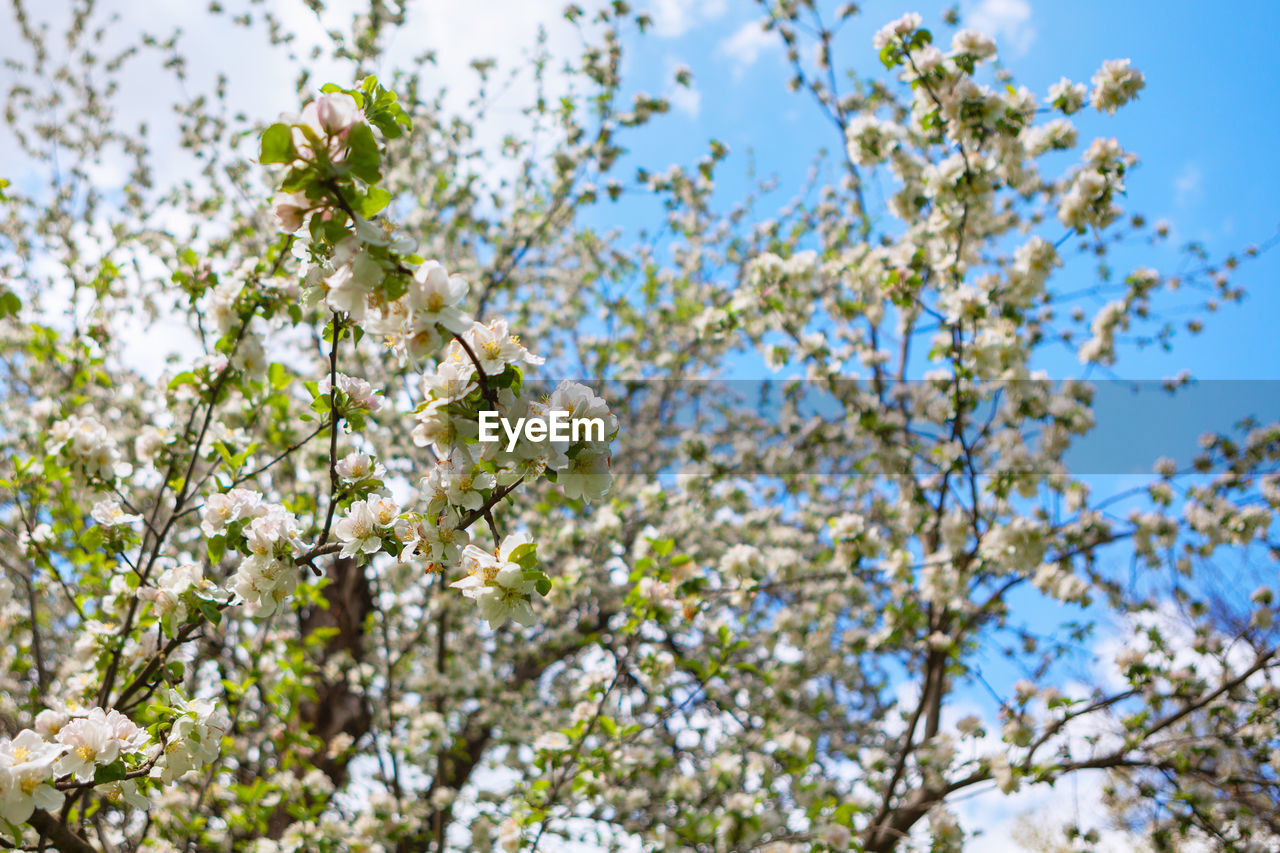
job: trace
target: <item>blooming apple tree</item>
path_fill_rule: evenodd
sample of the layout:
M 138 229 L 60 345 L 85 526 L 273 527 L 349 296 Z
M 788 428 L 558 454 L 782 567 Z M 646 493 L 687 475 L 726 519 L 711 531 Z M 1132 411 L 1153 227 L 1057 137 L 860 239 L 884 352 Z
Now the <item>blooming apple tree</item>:
M 225 76 L 197 95 L 176 36 L 113 53 L 113 24 L 89 3 L 75 6 L 61 51 L 20 3 L 7 126 L 35 181 L 8 175 L 0 237 L 0 361 L 8 404 L 0 414 L 0 673 L 0 821 L 7 846 L 75 851 L 386 851 L 617 849 L 731 851 L 959 850 L 974 830 L 956 804 L 971 795 L 1005 796 L 1089 778 L 1131 844 L 1270 850 L 1276 826 L 1280 639 L 1273 625 L 1280 430 L 1250 423 L 1242 435 L 1208 436 L 1190 468 L 1160 460 L 1148 486 L 1112 494 L 1070 469 L 1066 453 L 1096 429 L 1094 384 L 1038 369 L 1054 352 L 1103 373 L 1140 347 L 1175 340 L 1174 308 L 1214 310 L 1243 296 L 1232 275 L 1249 256 L 1196 259 L 1177 276 L 1098 263 L 1124 245 L 1159 258 L 1166 230 L 1121 207 L 1136 156 L 1108 137 L 1081 144 L 1078 123 L 1103 119 L 1140 96 L 1145 78 L 1124 59 L 1040 93 L 1016 86 L 987 35 L 906 15 L 878 31 L 870 48 L 839 38 L 854 9 L 801 1 L 763 4 L 764 25 L 786 48 L 793 89 L 813 98 L 839 152 L 782 211 L 764 212 L 766 189 L 722 210 L 715 175 L 734 160 L 720 140 L 693 166 L 655 169 L 625 140 L 669 107 L 623 82 L 623 45 L 651 22 L 623 1 L 564 11 L 581 50 L 554 49 L 545 33 L 511 78 L 483 59 L 465 107 L 430 89 L 435 56 L 384 68 L 385 50 L 409 24 L 405 5 L 375 2 L 303 57 L 288 24 L 267 8 L 232 16 L 215 3 L 208 25 L 244 27 L 304 73 L 317 56 L 352 73 L 353 88 L 298 77 L 296 115 L 237 114 Z M 161 174 L 147 133 L 112 111 L 123 71 L 156 56 L 181 86 L 177 135 L 193 175 Z M 603 439 L 480 441 L 481 412 L 545 423 L 557 412 L 605 423 Z M 706 378 L 756 362 L 780 374 L 765 408 L 743 405 Z M 191 347 L 160 366 L 137 357 L 139 337 L 178 327 Z M 519 130 L 491 139 L 494 101 L 508 89 L 530 95 Z M 614 203 L 655 218 L 642 235 L 601 229 Z M 1214 584 L 1213 567 L 1229 560 L 1258 582 Z M 1068 823 L 1063 841 L 1088 850 L 1099 825 Z M 838 45 L 876 73 L 838 69 Z M 127 163 L 128 180 L 113 186 L 102 162 Z

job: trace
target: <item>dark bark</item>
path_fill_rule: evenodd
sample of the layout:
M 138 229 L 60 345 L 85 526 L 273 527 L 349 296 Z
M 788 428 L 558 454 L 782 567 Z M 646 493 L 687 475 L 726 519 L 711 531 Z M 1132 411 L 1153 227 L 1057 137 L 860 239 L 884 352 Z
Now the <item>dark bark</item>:
M 44 810 L 37 809 L 33 813 L 28 823 L 53 845 L 53 848 L 61 853 L 99 853 L 94 847 L 74 832 L 65 824 Z
M 300 634 L 305 639 L 321 629 L 337 629 L 323 645 L 311 686 L 317 697 L 299 704 L 297 718 L 302 729 L 327 745 L 340 734 L 346 734 L 355 742 L 369 732 L 373 721 L 372 712 L 361 693 L 349 683 L 344 674 L 333 680 L 324 677 L 327 660 L 336 655 L 345 655 L 358 664 L 365 658 L 365 624 L 374 604 L 371 588 L 362 567 L 350 558 L 336 557 L 327 569 L 330 583 L 323 591 L 328 607 L 312 607 L 300 613 Z M 315 751 L 296 756 L 302 763 L 318 767 L 330 778 L 337 789 L 347 781 L 349 756 L 329 757 L 325 746 Z M 268 821 L 268 836 L 277 839 L 293 821 L 282 803 Z

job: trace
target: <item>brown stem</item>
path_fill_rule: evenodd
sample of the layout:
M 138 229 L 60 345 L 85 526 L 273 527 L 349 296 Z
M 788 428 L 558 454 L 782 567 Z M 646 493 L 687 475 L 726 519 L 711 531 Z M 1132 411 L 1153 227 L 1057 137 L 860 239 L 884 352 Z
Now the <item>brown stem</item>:
M 52 842 L 61 853 L 99 853 L 94 847 L 80 836 L 75 833 L 64 823 L 45 811 L 37 808 L 27 822 L 41 834 L 42 843 L 45 838 Z

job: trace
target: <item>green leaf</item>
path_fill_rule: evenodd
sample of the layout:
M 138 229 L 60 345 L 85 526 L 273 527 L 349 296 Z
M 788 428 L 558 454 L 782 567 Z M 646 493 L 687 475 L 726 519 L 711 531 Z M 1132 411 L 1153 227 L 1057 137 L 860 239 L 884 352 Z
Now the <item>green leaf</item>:
M 269 376 L 271 387 L 275 390 L 282 390 L 290 384 L 290 378 L 286 369 L 283 364 L 277 363 L 272 363 L 269 368 Z
M 226 546 L 226 541 L 224 536 L 218 536 L 210 537 L 207 541 L 207 546 L 210 563 L 215 566 L 219 564 L 225 554 Z
M 544 576 L 537 581 L 536 585 L 536 589 L 539 595 L 544 597 L 549 594 L 552 587 L 552 581 L 548 578 Z
M 102 527 L 98 526 L 92 526 L 80 536 L 79 541 L 80 547 L 86 551 L 94 551 L 102 546 L 104 539 L 104 533 Z
M 352 127 L 347 138 L 349 149 L 347 165 L 351 173 L 368 184 L 375 184 L 381 180 L 380 168 L 381 156 L 372 130 L 367 124 L 359 123 Z
M 196 384 L 198 380 L 195 373 L 188 371 L 180 373 L 171 380 L 168 387 L 171 390 L 184 385 L 191 384 Z
M 22 306 L 21 300 L 16 294 L 11 291 L 5 291 L 0 297 L 0 317 L 4 317 L 16 315 L 20 310 Z
M 108 765 L 101 766 L 96 769 L 94 776 L 94 785 L 104 784 L 124 779 L 127 774 L 123 761 L 118 760 Z
M 196 598 L 196 604 L 200 611 L 208 621 L 215 625 L 220 623 L 222 615 L 220 610 L 214 602 L 201 598 Z
M 225 442 L 221 441 L 213 443 L 214 448 L 225 463 L 230 467 L 235 468 L 233 450 L 230 445 Z
M 266 129 L 262 135 L 259 161 L 263 164 L 288 163 L 296 159 L 298 155 L 292 141 L 292 132 L 288 125 L 281 123 L 275 123 Z
M 312 170 L 308 168 L 296 167 L 289 170 L 282 182 L 280 188 L 284 192 L 295 192 L 300 190 L 307 186 L 312 179 Z M 313 221 L 320 218 L 314 217 Z
M 513 549 L 508 558 L 509 561 L 520 565 L 522 569 L 532 569 L 537 565 L 536 550 L 536 543 L 525 543 Z
M 359 205 L 359 213 L 366 218 L 371 218 L 384 209 L 390 203 L 392 196 L 390 192 L 380 187 L 375 187 L 370 189 Z

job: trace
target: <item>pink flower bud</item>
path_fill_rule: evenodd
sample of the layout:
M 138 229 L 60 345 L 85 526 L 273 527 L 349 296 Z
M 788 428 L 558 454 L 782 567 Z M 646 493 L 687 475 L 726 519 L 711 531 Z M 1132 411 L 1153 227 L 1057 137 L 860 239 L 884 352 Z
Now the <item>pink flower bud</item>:
M 361 111 L 352 97 L 344 93 L 329 93 L 320 96 L 305 107 L 302 114 L 302 121 L 319 132 L 333 136 L 343 136 L 361 117 Z
M 292 233 L 297 231 L 302 227 L 304 215 L 311 205 L 302 193 L 279 194 L 275 199 L 274 215 L 282 231 Z

